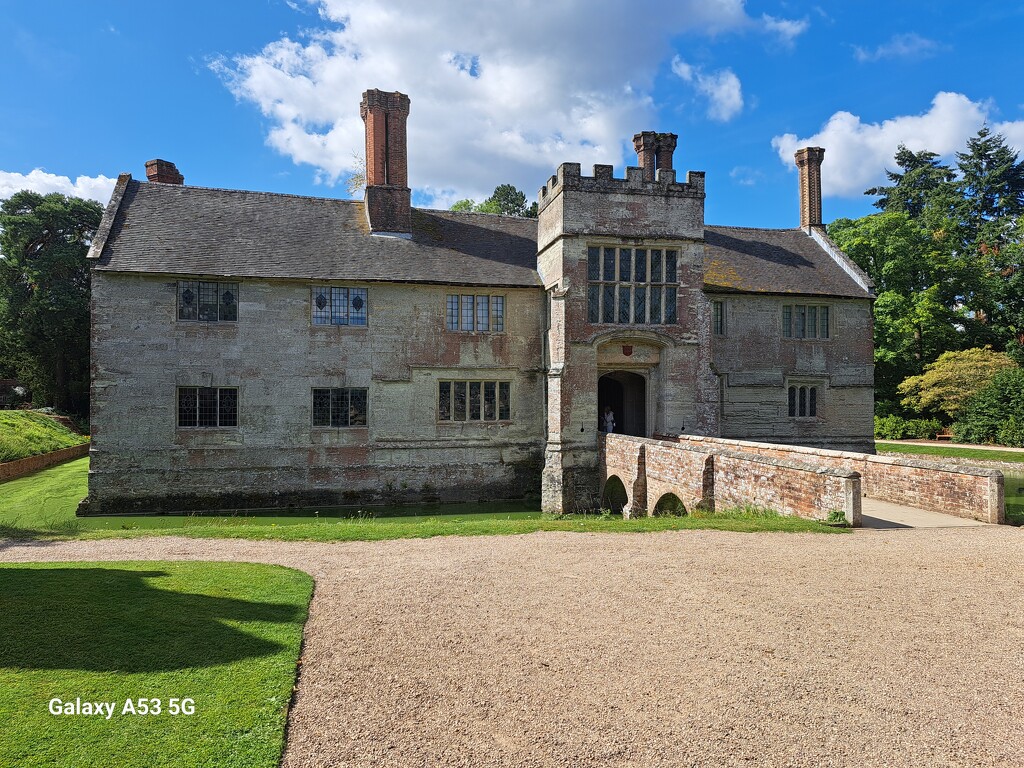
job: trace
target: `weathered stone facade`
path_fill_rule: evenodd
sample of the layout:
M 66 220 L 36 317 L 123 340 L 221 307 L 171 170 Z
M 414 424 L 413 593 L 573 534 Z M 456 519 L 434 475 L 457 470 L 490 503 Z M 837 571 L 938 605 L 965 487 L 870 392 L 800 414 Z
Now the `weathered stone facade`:
M 540 493 L 546 511 L 568 511 L 600 501 L 599 421 L 605 408 L 615 416 L 615 430 L 644 438 L 660 432 L 764 439 L 806 445 L 870 450 L 872 399 L 871 286 L 813 224 L 802 230 L 747 230 L 704 225 L 704 173 L 691 171 L 679 182 L 673 169 L 674 134 L 646 132 L 633 137 L 640 164 L 616 179 L 611 166 L 596 165 L 591 176 L 566 162 L 540 191 L 538 221 L 410 208 L 405 140 L 409 101 L 405 95 L 368 91 L 360 108 L 367 127 L 367 192 L 362 202 L 185 187 L 175 165 L 162 161 L 147 164 L 160 173 L 145 184 L 122 174 L 93 245 L 93 401 L 89 513 L 522 497 Z M 181 391 L 235 391 L 238 423 L 181 425 Z M 367 393 L 366 424 L 317 427 L 313 391 L 354 389 Z M 180 313 L 183 284 L 229 286 L 236 316 L 225 322 L 199 322 Z M 365 317 L 357 324 L 319 324 L 310 292 L 321 285 L 365 294 Z M 492 413 L 457 403 L 456 381 L 464 398 L 508 389 L 508 412 Z M 783 335 L 779 319 L 787 311 L 797 319 Z M 501 301 L 502 323 L 484 319 Z

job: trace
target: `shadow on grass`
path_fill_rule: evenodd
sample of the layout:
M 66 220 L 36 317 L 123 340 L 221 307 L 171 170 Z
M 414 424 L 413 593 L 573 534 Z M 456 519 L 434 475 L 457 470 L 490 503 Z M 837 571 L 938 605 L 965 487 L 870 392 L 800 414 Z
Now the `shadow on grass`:
M 206 667 L 277 653 L 282 645 L 244 633 L 226 622 L 292 622 L 301 617 L 295 606 L 176 592 L 156 587 L 149 580 L 169 575 L 164 571 L 93 568 L 5 568 L 0 568 L 0 594 L 4 606 L 0 614 L 0 668 L 23 669 L 68 669 L 92 671 L 151 672 Z

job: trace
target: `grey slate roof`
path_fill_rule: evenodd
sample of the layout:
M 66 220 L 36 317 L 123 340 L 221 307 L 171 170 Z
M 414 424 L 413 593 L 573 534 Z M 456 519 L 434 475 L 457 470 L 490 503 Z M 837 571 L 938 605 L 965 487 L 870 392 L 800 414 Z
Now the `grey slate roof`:
M 851 277 L 822 246 L 801 229 L 761 229 L 736 227 L 708 226 L 705 230 L 705 290 L 709 292 L 745 292 L 787 294 L 805 294 L 865 298 L 871 295 Z
M 369 231 L 362 202 L 134 181 L 122 176 L 94 243 L 95 268 L 104 271 L 322 280 L 376 281 L 515 287 L 541 287 L 536 265 L 537 220 L 492 215 L 413 209 L 413 239 L 373 236 Z M 781 230 L 710 226 L 705 229 L 705 289 L 710 292 L 786 293 L 865 298 L 869 295 L 822 246 L 800 229 Z
M 536 269 L 536 220 L 487 215 L 413 209 L 413 239 L 372 236 L 369 231 L 362 202 L 129 181 L 95 266 L 96 270 L 270 278 L 333 279 L 523 287 L 541 286 Z

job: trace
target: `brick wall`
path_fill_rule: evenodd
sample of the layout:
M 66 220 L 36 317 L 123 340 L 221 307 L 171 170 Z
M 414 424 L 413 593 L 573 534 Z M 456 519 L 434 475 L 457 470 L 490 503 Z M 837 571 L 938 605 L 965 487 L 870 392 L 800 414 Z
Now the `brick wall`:
M 990 523 L 1005 523 L 1003 476 L 995 470 L 886 456 L 696 436 L 659 436 L 696 449 L 735 451 L 763 457 L 802 462 L 823 469 L 843 469 L 858 472 L 862 478 L 861 489 L 864 495 L 894 503 Z
M 824 467 L 808 462 L 732 450 L 722 445 L 663 441 L 613 434 L 600 437 L 600 468 L 602 480 L 616 475 L 625 485 L 628 501 L 624 511 L 629 516 L 651 515 L 663 496 L 672 492 L 689 510 L 698 506 L 720 508 L 750 504 L 774 509 L 783 514 L 822 520 L 827 519 L 833 510 L 841 510 L 849 523 L 859 526 L 861 515 L 859 474 L 849 469 Z
M 90 446 L 88 442 L 83 444 L 15 461 L 0 463 L 0 482 L 24 476 L 45 468 L 88 455 Z

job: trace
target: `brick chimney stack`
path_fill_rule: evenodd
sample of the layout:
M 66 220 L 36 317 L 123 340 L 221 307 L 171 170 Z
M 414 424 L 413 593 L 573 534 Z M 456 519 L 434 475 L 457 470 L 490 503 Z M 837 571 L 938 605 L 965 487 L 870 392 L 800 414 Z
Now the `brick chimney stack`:
M 405 94 L 374 89 L 363 92 L 360 114 L 365 123 L 366 149 L 366 176 L 365 205 L 371 232 L 403 236 L 411 236 L 411 192 L 408 186 L 407 151 L 407 120 L 410 108 L 410 98 Z
M 806 147 L 798 150 L 795 154 L 796 163 L 799 170 L 800 200 L 800 227 L 804 229 L 815 227 L 822 227 L 821 165 L 823 161 L 825 150 L 819 147 Z
M 655 181 L 657 169 L 673 170 L 673 154 L 677 145 L 677 135 L 669 133 L 658 133 L 651 131 L 646 131 L 634 135 L 633 139 L 634 147 L 638 156 L 638 163 L 644 172 L 644 179 L 648 181 Z
M 170 184 L 183 185 L 184 181 L 183 175 L 179 172 L 174 163 L 160 159 L 154 159 L 146 162 L 145 166 L 146 170 L 147 180 L 153 182 Z

